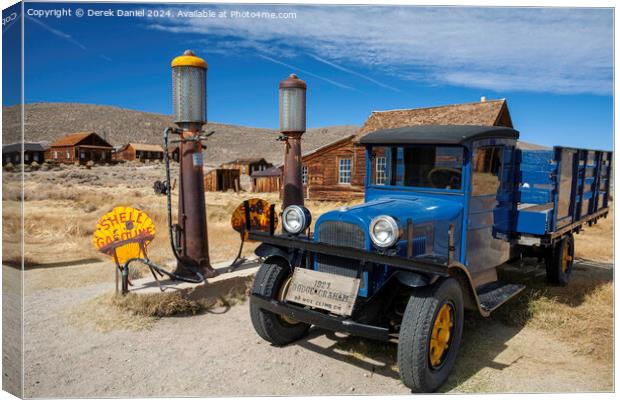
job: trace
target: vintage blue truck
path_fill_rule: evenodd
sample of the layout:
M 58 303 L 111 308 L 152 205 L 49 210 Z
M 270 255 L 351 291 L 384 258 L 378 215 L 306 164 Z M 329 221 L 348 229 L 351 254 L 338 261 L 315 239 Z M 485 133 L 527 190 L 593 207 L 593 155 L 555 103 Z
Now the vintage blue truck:
M 434 125 L 407 127 L 377 131 L 364 136 L 359 143 L 366 148 L 365 200 L 363 204 L 340 208 L 321 215 L 310 233 L 311 214 L 301 205 L 288 206 L 282 213 L 283 233 L 259 232 L 248 225 L 250 239 L 262 242 L 255 252 L 263 259 L 252 288 L 250 308 L 253 326 L 260 336 L 275 345 L 282 346 L 302 338 L 311 325 L 377 340 L 398 342 L 398 370 L 404 384 L 416 392 L 433 392 L 444 382 L 453 367 L 461 338 L 465 308 L 486 316 L 523 290 L 523 285 L 498 281 L 496 268 L 523 253 L 545 258 L 547 280 L 553 284 L 567 285 L 572 271 L 574 248 L 573 234 L 608 214 L 612 152 L 558 147 L 548 150 L 524 150 L 517 148 L 518 132 L 504 126 Z

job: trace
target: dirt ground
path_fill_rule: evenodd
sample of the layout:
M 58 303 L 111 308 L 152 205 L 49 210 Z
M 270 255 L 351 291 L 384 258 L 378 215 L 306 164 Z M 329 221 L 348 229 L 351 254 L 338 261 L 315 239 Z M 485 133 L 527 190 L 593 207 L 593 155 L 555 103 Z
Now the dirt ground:
M 350 337 L 313 328 L 308 337 L 284 348 L 270 346 L 256 335 L 250 323 L 247 302 L 229 308 L 219 307 L 200 315 L 160 319 L 147 329 L 101 331 L 93 327 L 72 324 L 69 316 L 76 308 L 93 298 L 112 289 L 112 282 L 85 285 L 81 287 L 29 290 L 29 282 L 35 284 L 39 270 L 28 270 L 25 275 L 27 295 L 25 299 L 25 396 L 34 397 L 179 396 L 293 395 L 344 394 L 406 394 L 409 390 L 400 383 L 396 366 L 396 346 Z M 484 319 L 468 314 L 464 330 L 464 338 L 455 369 L 441 392 L 571 392 L 612 391 L 613 373 L 611 356 L 598 357 L 584 353 L 579 343 L 572 343 L 543 327 L 506 323 L 505 315 Z M 611 282 L 611 264 L 580 265 L 574 273 L 584 279 L 595 273 L 602 282 Z M 102 263 L 62 268 L 58 271 L 70 276 L 73 270 L 107 268 Z M 506 306 L 506 313 L 522 311 L 517 303 Z M 609 336 L 605 351 L 611 352 L 612 341 Z
M 270 346 L 256 335 L 249 320 L 248 301 L 232 306 L 219 306 L 196 315 L 162 318 L 140 325 L 102 330 L 95 325 L 75 323 L 76 313 L 88 320 L 93 300 L 112 292 L 114 285 L 111 263 L 91 249 L 90 238 L 98 218 L 117 204 L 137 207 L 147 211 L 157 226 L 158 236 L 150 248 L 151 256 L 159 262 L 170 261 L 165 228 L 165 199 L 152 193 L 152 181 L 162 177 L 162 165 L 134 165 L 88 169 L 72 168 L 27 174 L 25 212 L 27 269 L 24 273 L 24 360 L 26 397 L 172 396 L 362 394 L 406 394 L 410 391 L 400 383 L 396 366 L 396 346 L 313 329 L 308 337 L 283 349 Z M 502 273 L 528 285 L 527 291 L 486 320 L 468 313 L 456 367 L 441 392 L 578 392 L 613 391 L 613 222 L 611 217 L 577 236 L 578 261 L 571 284 L 568 288 L 547 287 L 534 260 L 526 260 L 523 268 L 507 265 Z M 207 193 L 212 260 L 231 260 L 237 252 L 238 238 L 228 225 L 231 211 L 252 193 Z M 16 256 L 15 237 L 6 233 L 20 223 L 14 215 L 3 215 L 5 248 L 4 264 L 13 264 Z M 15 209 L 17 194 L 5 185 L 3 201 L 5 209 Z M 308 203 L 314 216 L 341 204 L 337 203 Z M 19 279 L 18 270 L 4 266 L 5 277 Z M 258 196 L 276 202 L 275 194 Z M 248 245 L 244 254 L 251 255 L 253 247 Z

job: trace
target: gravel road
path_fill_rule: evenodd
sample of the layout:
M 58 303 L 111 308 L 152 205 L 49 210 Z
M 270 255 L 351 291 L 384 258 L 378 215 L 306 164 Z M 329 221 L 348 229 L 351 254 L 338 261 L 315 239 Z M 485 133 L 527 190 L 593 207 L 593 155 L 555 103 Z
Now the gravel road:
M 350 338 L 313 328 L 308 338 L 284 348 L 270 346 L 255 334 L 249 321 L 248 302 L 196 316 L 160 319 L 150 330 L 100 332 L 68 323 L 66 313 L 83 302 L 112 289 L 110 282 L 70 289 L 47 289 L 25 292 L 25 397 L 79 397 L 292 395 L 365 394 L 406 394 L 410 392 L 401 383 L 395 370 L 396 346 Z M 612 391 L 612 366 L 575 354 L 567 343 L 560 343 L 546 332 L 506 326 L 491 318 L 466 324 L 463 343 L 454 373 L 441 390 L 461 392 L 507 392 Z M 36 271 L 26 271 L 26 279 Z

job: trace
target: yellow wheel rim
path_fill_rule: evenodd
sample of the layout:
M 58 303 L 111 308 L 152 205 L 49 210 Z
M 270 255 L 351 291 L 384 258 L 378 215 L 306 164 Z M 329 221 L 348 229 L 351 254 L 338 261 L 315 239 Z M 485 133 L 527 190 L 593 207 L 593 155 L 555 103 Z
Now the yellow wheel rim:
M 278 301 L 283 302 L 286 296 L 289 287 L 292 280 L 292 276 L 288 276 L 282 285 L 278 294 Z M 279 315 L 279 318 L 284 322 L 288 324 L 293 325 L 299 323 L 298 321 L 292 319 L 285 316 Z
M 571 254 L 570 247 L 567 242 L 565 243 L 563 251 L 562 262 L 562 272 L 565 273 L 568 271 L 570 264 L 573 260 L 573 258 Z
M 454 312 L 452 306 L 447 303 L 442 305 L 436 317 L 433 325 L 429 347 L 429 358 L 432 367 L 438 367 L 443 361 L 444 357 L 448 350 L 452 333 L 452 328 L 454 324 L 453 319 Z

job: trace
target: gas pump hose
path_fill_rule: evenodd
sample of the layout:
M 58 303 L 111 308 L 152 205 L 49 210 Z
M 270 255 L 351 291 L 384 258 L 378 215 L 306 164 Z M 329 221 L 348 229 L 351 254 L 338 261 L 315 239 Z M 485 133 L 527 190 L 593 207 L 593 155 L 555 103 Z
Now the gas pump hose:
M 126 261 L 123 267 L 123 279 L 128 280 L 128 268 L 131 263 L 138 262 L 148 266 L 151 272 L 156 271 L 162 275 L 166 275 L 172 279 L 192 283 L 201 283 L 205 281 L 204 275 L 196 268 L 192 265 L 189 265 L 180 258 L 174 242 L 174 238 L 172 218 L 171 180 L 170 171 L 170 165 L 168 149 L 168 137 L 173 128 L 169 127 L 164 130 L 163 136 L 164 142 L 164 158 L 166 173 L 166 183 L 168 230 L 170 245 L 175 258 L 181 266 L 192 272 L 197 278 L 190 278 L 170 272 L 155 264 L 147 258 L 132 258 Z

